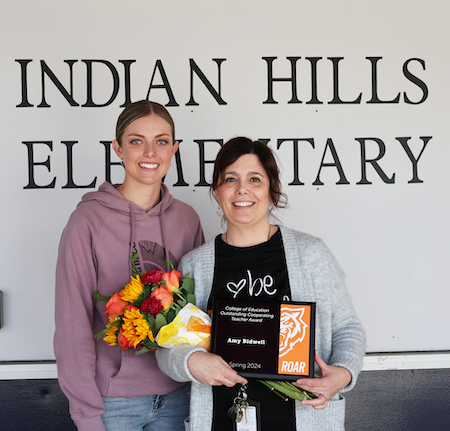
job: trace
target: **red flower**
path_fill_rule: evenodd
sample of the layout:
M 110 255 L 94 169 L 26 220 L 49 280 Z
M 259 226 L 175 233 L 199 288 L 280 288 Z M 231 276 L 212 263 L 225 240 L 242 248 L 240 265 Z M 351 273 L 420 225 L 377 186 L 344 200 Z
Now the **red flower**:
M 141 278 L 142 282 L 145 284 L 152 283 L 156 284 L 157 283 L 161 280 L 163 275 L 163 271 L 161 270 L 152 269 L 151 271 L 147 271 Z
M 160 300 L 159 300 L 154 297 L 152 297 L 145 299 L 142 303 L 140 309 L 140 311 L 149 313 L 154 316 L 156 316 L 163 308 L 163 307 Z

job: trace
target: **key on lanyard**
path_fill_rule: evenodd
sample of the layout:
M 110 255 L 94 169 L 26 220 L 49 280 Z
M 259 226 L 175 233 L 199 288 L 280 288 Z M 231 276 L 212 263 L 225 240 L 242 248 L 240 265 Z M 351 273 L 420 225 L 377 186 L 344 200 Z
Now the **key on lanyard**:
M 246 391 L 246 385 L 242 385 L 238 393 L 237 397 L 235 397 L 234 402 L 235 410 L 236 414 L 236 418 L 235 420 L 239 423 L 243 419 L 244 423 L 248 423 L 247 422 L 246 410 L 249 404 L 247 400 L 248 399 L 248 395 Z

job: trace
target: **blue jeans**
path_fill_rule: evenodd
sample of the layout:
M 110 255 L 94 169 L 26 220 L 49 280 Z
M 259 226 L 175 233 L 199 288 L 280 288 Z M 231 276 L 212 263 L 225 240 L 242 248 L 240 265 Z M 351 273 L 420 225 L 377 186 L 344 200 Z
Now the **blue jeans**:
M 116 398 L 104 397 L 103 400 L 106 412 L 102 415 L 103 422 L 107 431 L 180 431 L 184 430 L 184 421 L 189 415 L 189 406 L 190 384 L 187 384 L 179 389 L 166 395 L 147 396 L 132 398 Z

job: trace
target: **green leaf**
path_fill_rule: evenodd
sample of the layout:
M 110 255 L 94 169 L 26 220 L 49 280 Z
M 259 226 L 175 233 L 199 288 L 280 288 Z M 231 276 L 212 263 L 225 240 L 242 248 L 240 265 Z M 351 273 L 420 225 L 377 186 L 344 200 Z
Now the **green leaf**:
M 187 303 L 187 301 L 183 300 L 179 300 L 178 299 L 177 304 L 180 308 L 183 308 Z
M 164 315 L 160 313 L 158 313 L 155 317 L 155 329 L 154 334 L 156 335 L 159 331 L 161 327 L 166 325 L 167 323 L 167 321 Z
M 134 357 L 135 356 L 141 355 L 143 354 L 156 349 L 159 346 L 155 343 L 151 343 L 155 345 L 155 347 L 152 347 L 150 348 L 146 346 L 143 346 L 140 350 L 136 350 Z
M 141 349 L 136 351 L 135 354 L 135 356 L 140 355 L 146 353 L 150 351 L 156 350 L 158 348 L 158 344 L 155 342 L 153 342 L 147 338 L 141 342 L 142 347 Z
M 148 352 L 152 349 L 150 349 L 144 346 L 140 350 L 136 350 L 135 355 L 133 356 L 137 356 Z
M 145 319 L 149 325 L 151 331 L 152 331 L 153 334 L 155 331 L 156 324 L 155 317 L 149 313 L 143 312 L 142 313 Z
M 103 338 L 101 337 L 105 336 L 107 328 L 105 328 L 105 329 L 97 334 L 94 335 L 94 338 L 96 339 Z
M 139 259 L 139 256 L 137 252 L 134 252 L 131 257 L 132 269 L 132 273 L 135 278 L 136 276 L 137 275 L 141 276 L 139 268 L 136 265 L 135 261 Z
M 193 293 L 189 293 L 191 294 L 188 294 L 186 300 L 187 298 L 187 301 L 195 305 L 196 303 L 195 295 Z
M 185 277 L 183 280 L 182 284 L 182 288 L 187 294 L 191 294 L 194 292 L 195 284 L 194 280 L 191 278 Z
M 92 295 L 93 298 L 104 302 L 107 303 L 111 297 L 112 296 L 108 296 L 106 297 L 101 295 L 97 289 Z
M 156 350 L 158 347 L 158 345 L 155 340 L 155 342 L 153 342 L 148 339 L 147 338 L 144 342 L 144 346 L 151 349 L 152 350 Z
M 168 322 L 172 322 L 176 316 L 177 313 L 173 309 L 169 309 L 166 314 L 166 321 Z

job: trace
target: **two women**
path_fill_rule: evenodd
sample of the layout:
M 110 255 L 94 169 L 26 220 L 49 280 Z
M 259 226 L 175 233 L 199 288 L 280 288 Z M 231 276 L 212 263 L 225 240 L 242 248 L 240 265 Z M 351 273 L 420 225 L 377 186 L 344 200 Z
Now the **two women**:
M 158 104 L 144 100 L 130 105 L 119 115 L 113 147 L 125 167 L 125 177 L 122 185 L 102 184 L 98 191 L 86 194 L 71 216 L 61 238 L 56 274 L 56 329 L 54 344 L 60 386 L 68 398 L 72 417 L 80 431 L 148 430 L 171 431 L 182 429 L 184 419 L 188 414 L 188 386 L 176 382 L 160 371 L 153 352 L 137 356 L 133 350 L 122 350 L 118 347 L 113 348 L 101 339 L 95 340 L 93 335 L 103 331 L 108 320 L 103 302 L 94 300 L 92 296 L 97 289 L 102 296 L 109 296 L 129 282 L 131 274 L 131 255 L 136 251 L 139 255 L 141 273 L 154 269 L 170 270 L 167 260 L 178 266 L 181 257 L 204 242 L 204 236 L 198 215 L 191 207 L 173 198 L 162 181 L 168 170 L 173 156 L 178 149 L 173 120 L 165 108 Z
M 350 297 L 344 283 L 344 276 L 331 253 L 318 238 L 270 223 L 269 215 L 273 206 L 282 206 L 284 195 L 281 194 L 278 168 L 272 152 L 265 144 L 245 138 L 235 138 L 224 145 L 215 160 L 212 189 L 227 222 L 227 228 L 225 232 L 183 258 L 179 269 L 185 274 L 189 272 L 195 280 L 197 306 L 204 310 L 210 310 L 213 298 L 260 302 L 295 301 L 316 302 L 316 370 L 322 377 L 315 379 L 298 379 L 295 384 L 307 390 L 321 394 L 317 399 L 285 403 L 256 381 L 248 381 L 249 396 L 261 404 L 262 430 L 344 430 L 345 401 L 340 393 L 349 390 L 355 385 L 365 351 L 365 334 L 352 306 Z M 233 430 L 231 420 L 227 415 L 240 384 L 248 383 L 221 358 L 202 349 L 184 345 L 169 350 L 159 349 L 156 354 L 159 367 L 177 382 L 192 381 L 190 413 L 185 429 L 200 431 Z M 243 282 L 250 273 L 253 280 L 270 276 L 273 281 L 271 290 L 251 289 Z

